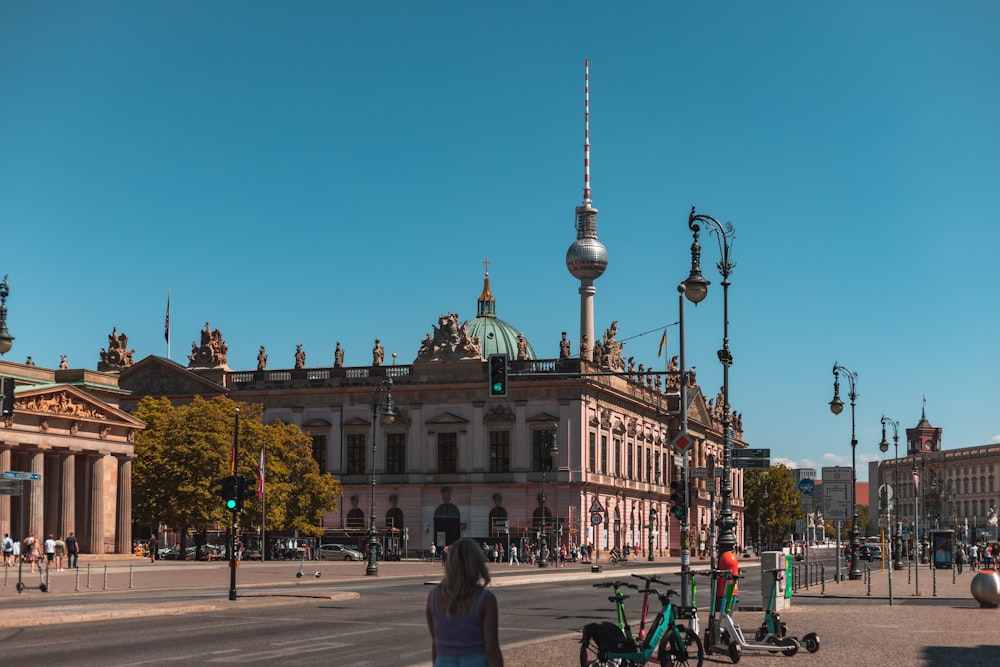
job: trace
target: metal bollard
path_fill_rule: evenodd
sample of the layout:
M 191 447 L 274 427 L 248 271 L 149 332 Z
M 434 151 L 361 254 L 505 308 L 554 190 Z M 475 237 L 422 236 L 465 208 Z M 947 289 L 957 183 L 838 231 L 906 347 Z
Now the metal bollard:
M 823 595 L 825 595 L 825 564 L 820 563 L 820 571 L 821 593 Z
M 953 564 L 951 568 L 951 569 L 953 576 L 952 581 L 953 585 L 956 584 L 956 577 L 957 569 Z
M 134 578 L 133 565 L 134 564 L 130 563 L 129 572 L 129 589 L 133 589 L 134 587 Z
M 871 587 L 872 583 L 871 572 L 871 566 L 866 566 L 865 570 L 865 574 L 867 581 L 867 596 L 871 596 Z
M 936 567 L 932 569 L 932 596 L 937 597 L 936 584 L 936 577 L 937 569 Z
M 75 568 L 75 591 L 78 592 L 80 591 L 80 572 L 79 568 Z
M 107 590 L 108 588 L 108 566 L 104 565 L 103 589 L 103 590 Z
M 91 568 L 91 564 L 87 563 L 87 582 L 86 586 L 87 588 L 91 588 L 92 584 Z

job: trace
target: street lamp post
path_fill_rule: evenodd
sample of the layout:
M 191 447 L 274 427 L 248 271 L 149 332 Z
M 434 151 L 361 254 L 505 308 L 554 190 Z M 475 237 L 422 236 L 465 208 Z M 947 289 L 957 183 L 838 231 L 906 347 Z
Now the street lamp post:
M 380 414 L 383 425 L 387 426 L 394 423 L 396 415 L 394 409 L 391 391 L 392 385 L 392 377 L 387 377 L 382 383 L 373 390 L 371 396 L 372 420 L 371 494 L 370 517 L 368 536 L 368 548 L 366 572 L 367 576 L 378 575 L 379 570 L 377 553 L 379 544 L 376 526 L 375 503 L 376 481 L 376 454 L 377 448 L 376 429 Z M 380 399 L 382 393 L 386 394 L 384 404 Z
M 552 428 L 543 432 L 543 448 L 541 452 L 540 462 L 542 471 L 541 495 L 540 550 L 538 566 L 542 568 L 548 567 L 548 543 L 546 529 L 546 504 L 545 484 L 547 471 L 551 470 L 553 460 L 558 454 L 558 448 L 556 444 L 556 427 L 554 424 Z
M 893 493 L 897 495 L 898 475 L 899 468 L 898 447 L 898 422 L 882 415 L 881 419 L 882 431 L 882 439 L 879 445 L 880 451 L 884 453 L 888 451 L 889 444 L 886 438 L 886 424 L 891 425 L 893 430 L 894 458 Z M 899 570 L 903 568 L 901 557 L 901 551 L 898 514 L 890 525 L 892 531 L 890 544 L 892 565 L 892 569 Z M 897 496 L 896 503 L 900 502 Z
M 6 300 L 9 294 L 9 286 L 7 274 L 0 283 L 0 355 L 6 354 L 12 347 L 14 338 L 9 333 L 7 327 L 7 313 Z
M 722 277 L 723 297 L 723 345 L 717 354 L 723 369 L 723 387 L 722 424 L 724 440 L 723 447 L 723 470 L 720 513 L 717 522 L 719 528 L 718 543 L 719 554 L 734 550 L 736 543 L 735 527 L 737 522 L 733 519 L 731 499 L 733 491 L 731 477 L 733 438 L 734 434 L 731 425 L 731 413 L 729 395 L 729 370 L 733 360 L 729 347 L 728 326 L 728 289 L 730 285 L 729 276 L 735 265 L 731 260 L 731 241 L 735 233 L 732 222 L 722 223 L 710 216 L 696 213 L 693 206 L 689 218 L 689 227 L 693 233 L 691 274 L 684 283 L 684 294 L 692 303 L 697 304 L 707 296 L 709 281 L 702 276 L 700 269 L 700 246 L 698 238 L 702 223 L 708 225 L 709 231 L 717 237 L 721 255 L 717 267 Z
M 856 449 L 857 443 L 855 426 L 856 384 L 858 374 L 835 362 L 833 367 L 834 383 L 834 396 L 830 403 L 831 412 L 835 415 L 839 415 L 843 410 L 844 405 L 839 396 L 839 373 L 843 371 L 849 382 L 849 397 L 851 409 L 851 429 L 852 473 L 851 498 L 853 513 L 853 518 L 850 536 L 850 551 L 851 561 L 848 576 L 850 580 L 860 580 L 862 576 L 859 561 L 859 542 L 858 519 L 856 499 Z

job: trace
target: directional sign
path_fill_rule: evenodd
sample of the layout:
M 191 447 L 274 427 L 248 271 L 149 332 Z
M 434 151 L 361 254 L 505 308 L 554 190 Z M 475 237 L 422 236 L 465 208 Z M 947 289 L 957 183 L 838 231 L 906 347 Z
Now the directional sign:
M 823 489 L 823 515 L 828 520 L 849 520 L 853 518 L 851 489 L 852 469 L 848 467 L 826 467 L 822 469 Z
M 704 479 L 709 477 L 709 472 L 707 467 L 691 467 L 689 470 L 689 476 L 693 479 Z
M 732 453 L 733 467 L 738 469 L 755 468 L 766 468 L 770 467 L 770 449 L 766 448 L 762 449 L 734 449 Z
M 18 496 L 21 495 L 22 489 L 22 482 L 19 480 L 9 478 L 0 480 L 0 495 L 14 495 Z
M 798 481 L 798 491 L 805 495 L 810 495 L 814 493 L 815 487 L 815 483 L 812 479 L 806 478 Z
M 41 473 L 13 471 L 3 471 L 3 479 L 12 479 L 16 480 L 18 479 L 36 481 L 40 481 L 42 477 Z

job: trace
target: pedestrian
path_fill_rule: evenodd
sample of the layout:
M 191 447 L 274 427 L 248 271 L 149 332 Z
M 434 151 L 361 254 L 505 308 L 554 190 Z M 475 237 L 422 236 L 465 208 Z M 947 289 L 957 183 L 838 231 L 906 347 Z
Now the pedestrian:
M 0 545 L 2 545 L 2 552 L 4 564 L 5 567 L 9 567 L 13 565 L 13 560 L 14 544 L 12 538 L 10 538 L 9 533 L 5 533 Z
M 512 544 L 509 549 L 509 565 L 520 565 L 518 558 L 518 552 L 516 544 Z
M 956 568 L 959 575 L 963 573 L 963 569 L 966 558 L 964 547 L 960 545 L 956 552 L 955 556 Z
M 428 595 L 425 614 L 432 641 L 432 662 L 435 667 L 503 667 L 504 662 L 499 643 L 498 622 L 499 611 L 496 596 L 486 588 L 491 580 L 484 552 L 471 538 L 461 538 L 450 546 L 446 559 L 444 578 Z
M 53 534 L 50 534 L 44 543 L 44 547 L 47 569 L 49 569 L 53 566 L 55 558 L 55 548 L 56 544 Z
M 74 532 L 70 532 L 66 540 L 66 546 L 68 558 L 67 567 L 70 568 L 78 568 L 79 544 Z
M 55 544 L 55 558 L 57 571 L 63 571 L 64 567 L 66 546 L 65 542 L 61 537 L 56 539 Z
M 148 550 L 151 563 L 155 561 L 157 556 L 158 550 L 158 540 L 155 533 L 150 536 L 148 547 Z
M 972 543 L 969 547 L 968 553 L 970 569 L 974 571 L 978 570 L 979 559 L 978 546 L 976 543 Z
M 429 549 L 430 559 L 432 562 L 436 560 L 436 552 L 437 554 L 436 544 L 432 542 Z

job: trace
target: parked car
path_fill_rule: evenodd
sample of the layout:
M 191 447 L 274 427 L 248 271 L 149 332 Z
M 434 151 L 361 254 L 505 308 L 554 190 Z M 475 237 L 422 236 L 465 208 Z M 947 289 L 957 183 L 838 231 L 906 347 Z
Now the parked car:
M 347 561 L 364 560 L 364 556 L 361 552 L 341 544 L 327 544 L 319 546 L 319 560 L 343 560 Z
M 880 545 L 869 545 L 869 561 L 881 561 L 883 558 L 883 553 L 882 549 Z

